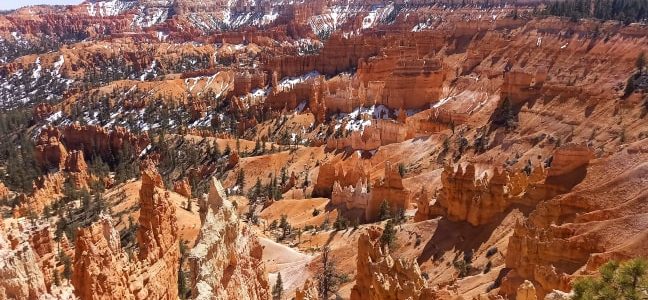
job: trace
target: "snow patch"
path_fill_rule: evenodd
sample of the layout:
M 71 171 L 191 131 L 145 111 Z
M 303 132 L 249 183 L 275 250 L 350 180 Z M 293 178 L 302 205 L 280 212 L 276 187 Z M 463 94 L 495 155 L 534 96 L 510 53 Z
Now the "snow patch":
M 320 73 L 316 71 L 312 71 L 299 77 L 287 77 L 282 79 L 279 83 L 279 87 L 283 88 L 284 89 L 291 88 L 295 85 L 299 83 L 304 82 L 308 80 L 317 78 L 320 74 Z
M 53 123 L 60 119 L 63 115 L 62 111 L 59 111 L 51 115 L 45 119 L 48 123 Z
M 35 61 L 36 69 L 34 69 L 32 74 L 32 78 L 37 79 L 39 79 L 41 76 L 42 67 L 41 64 L 41 60 L 39 56 Z

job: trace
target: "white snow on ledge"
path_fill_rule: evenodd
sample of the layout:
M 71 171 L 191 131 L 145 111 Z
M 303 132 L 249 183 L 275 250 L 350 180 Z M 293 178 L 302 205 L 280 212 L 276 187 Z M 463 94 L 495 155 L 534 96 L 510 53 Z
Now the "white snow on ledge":
M 279 83 L 279 87 L 286 89 L 287 88 L 291 88 L 295 85 L 299 83 L 304 82 L 308 80 L 317 78 L 320 74 L 316 71 L 312 71 L 299 77 L 286 77 L 282 79 Z

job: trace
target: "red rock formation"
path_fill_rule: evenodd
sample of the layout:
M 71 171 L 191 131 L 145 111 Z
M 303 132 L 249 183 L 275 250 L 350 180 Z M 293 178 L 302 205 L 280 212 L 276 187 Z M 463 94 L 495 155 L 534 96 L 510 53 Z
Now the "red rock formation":
M 65 165 L 65 170 L 69 175 L 75 187 L 79 189 L 89 187 L 90 176 L 88 172 L 88 167 L 85 161 L 84 156 L 82 151 L 72 150 L 66 160 Z
M 77 235 L 72 282 L 75 288 L 75 293 L 82 299 L 124 298 L 129 299 L 177 299 L 177 273 L 179 262 L 178 232 L 175 207 L 170 201 L 168 193 L 160 190 L 163 186 L 161 178 L 150 161 L 146 161 L 141 165 L 142 185 L 140 192 L 140 213 L 137 240 L 139 252 L 137 256 L 129 258 L 120 245 L 119 235 L 112 224 L 110 217 L 103 216 L 101 220 L 88 228 L 80 229 Z
M 230 169 L 234 168 L 238 163 L 240 158 L 239 159 L 239 155 L 237 151 L 232 151 L 229 156 L 227 168 Z
M 413 137 L 414 134 L 409 127 L 404 124 L 389 120 L 373 120 L 370 125 L 366 127 L 361 131 L 353 131 L 350 136 L 336 139 L 331 139 L 327 140 L 326 150 L 360 150 L 369 151 L 378 149 L 381 146 L 402 142 Z
M 189 260 L 192 270 L 193 277 L 191 281 L 192 294 L 199 299 L 268 299 L 271 295 L 266 271 L 262 258 L 262 246 L 246 224 L 239 220 L 236 210 L 226 198 L 223 188 L 214 177 L 211 183 L 209 195 L 200 200 L 200 210 L 202 227 L 195 247 L 191 250 Z
M 358 62 L 360 58 L 367 58 L 378 53 L 379 47 L 384 43 L 377 38 L 361 36 L 352 36 L 347 39 L 343 38 L 340 34 L 334 34 L 327 42 L 319 55 L 298 56 L 286 55 L 262 55 L 261 59 L 263 63 L 264 70 L 269 73 L 276 71 L 280 79 L 289 76 L 298 76 L 316 70 L 323 74 L 334 75 L 340 70 L 346 70 L 358 66 Z
M 33 182 L 33 193 L 29 195 L 25 195 L 23 194 L 19 195 L 20 199 L 20 204 L 13 213 L 16 217 L 29 215 L 31 213 L 38 215 L 42 213 L 45 207 L 49 205 L 62 196 L 65 179 L 64 173 L 59 172 L 53 173 L 42 176 Z
M 4 199 L 7 198 L 10 194 L 10 190 L 6 187 L 4 183 L 0 181 L 0 199 Z
M 72 281 L 72 284 L 75 288 L 75 294 L 82 299 L 120 298 L 125 299 L 132 298 L 133 294 L 130 290 L 129 275 L 127 270 L 128 260 L 126 253 L 120 247 L 119 233 L 115 229 L 109 217 L 104 215 L 101 220 L 87 228 L 80 229 L 77 234 Z
M 315 280 L 307 279 L 302 288 L 298 288 L 295 293 L 295 300 L 318 300 L 319 298 L 319 294 Z
M 542 167 L 536 167 L 530 175 L 520 172 L 513 173 L 496 169 L 478 175 L 474 164 L 467 164 L 464 169 L 460 164 L 455 171 L 451 166 L 446 166 L 441 176 L 442 188 L 434 205 L 427 207 L 422 202 L 422 208 L 427 210 L 428 216 L 434 216 L 443 215 L 454 221 L 466 221 L 475 226 L 486 224 L 494 220 L 514 203 L 518 203 L 531 206 L 536 205 L 539 201 L 546 200 L 549 196 L 558 194 L 545 183 L 546 173 Z M 425 219 L 424 212 L 420 212 L 418 219 Z
M 538 205 L 527 221 L 516 225 L 514 232 L 509 241 L 506 259 L 506 267 L 511 269 L 502 282 L 500 293 L 506 295 L 515 295 L 517 286 L 524 280 L 529 280 L 534 284 L 539 298 L 553 290 L 569 291 L 574 276 L 582 273 L 587 274 L 595 272 L 599 266 L 611 259 L 622 260 L 642 255 L 646 245 L 644 237 L 646 233 L 645 227 L 635 225 L 644 223 L 645 206 L 641 204 L 645 199 L 644 192 L 633 189 L 646 178 L 643 165 L 646 158 L 646 152 L 638 151 L 621 152 L 599 161 L 586 168 L 586 174 L 581 174 L 583 167 L 588 165 L 588 158 L 592 154 L 585 148 L 566 146 L 565 151 L 556 151 L 554 159 L 559 161 L 557 173 L 564 178 L 572 178 L 573 174 L 585 177 L 570 192 L 555 197 Z M 557 158 L 563 152 L 573 163 L 568 162 L 566 158 Z M 633 146 L 645 146 L 645 142 Z M 563 174 L 562 170 L 573 170 Z M 564 184 L 558 187 L 564 189 Z M 566 168 L 560 166 L 572 166 Z
M 367 179 L 362 178 L 358 180 L 355 186 L 351 185 L 343 187 L 337 180 L 334 184 L 330 202 L 337 207 L 343 207 L 348 210 L 359 209 L 363 211 L 363 219 L 368 222 L 377 221 L 380 213 L 380 208 L 384 200 L 387 201 L 393 215 L 397 214 L 400 210 L 404 211 L 410 208 L 410 204 L 412 196 L 409 190 L 405 189 L 402 183 L 402 178 L 399 173 L 398 167 L 386 161 L 385 166 L 385 177 L 375 182 L 372 186 L 368 186 Z
M 33 119 L 37 121 L 39 121 L 43 120 L 51 115 L 53 111 L 51 105 L 47 103 L 39 103 L 38 105 L 34 106 L 33 111 Z
M 526 280 L 518 287 L 516 295 L 516 300 L 536 300 L 538 299 L 536 293 L 536 291 L 534 285 L 530 281 Z
M 506 188 L 508 176 L 507 172 L 502 172 L 496 169 L 490 178 L 484 177 L 480 179 L 476 173 L 474 165 L 470 164 L 463 169 L 460 165 L 456 172 L 450 167 L 446 167 L 442 174 L 442 182 L 443 186 L 438 201 L 439 205 L 446 208 L 448 219 L 455 221 L 466 221 L 475 226 L 484 224 L 492 221 L 495 216 L 503 212 L 510 205 Z
M 427 283 L 423 278 L 417 263 L 392 258 L 389 252 L 388 248 L 382 247 L 379 240 L 380 232 L 374 229 L 370 229 L 369 231 L 361 234 L 358 240 L 357 272 L 356 279 L 356 283 L 351 292 L 351 300 L 372 299 L 433 299 L 432 289 L 427 287 Z
M 83 150 L 86 155 L 93 155 L 97 153 L 101 155 L 105 158 L 109 158 L 113 154 L 123 151 L 126 144 L 130 145 L 132 153 L 140 153 L 148 145 L 150 141 L 147 134 L 139 135 L 134 134 L 121 127 L 117 127 L 112 132 L 102 127 L 94 125 L 82 125 L 76 123 L 71 125 L 64 127 L 62 131 L 62 139 L 68 149 Z
M 532 97 L 540 95 L 539 89 L 541 88 L 547 75 L 546 69 L 538 70 L 535 72 L 519 69 L 514 69 L 504 74 L 504 83 L 502 87 L 501 96 L 502 99 L 508 99 L 511 105 L 520 106 L 527 101 L 531 100 Z
M 185 179 L 179 180 L 174 182 L 174 192 L 175 192 L 187 198 L 191 198 L 192 193 L 191 191 L 191 187 L 187 178 L 183 178 Z
M 361 179 L 353 186 L 348 186 L 342 187 L 338 181 L 335 182 L 331 196 L 331 203 L 337 207 L 344 207 L 348 210 L 359 209 L 366 211 L 372 196 L 371 192 L 368 189 L 367 182 Z
M 61 170 L 63 169 L 67 158 L 68 152 L 61 141 L 61 132 L 56 128 L 52 127 L 48 127 L 42 129 L 36 143 L 34 156 L 37 164 L 42 168 L 45 169 L 55 168 Z
M 335 182 L 339 182 L 340 186 L 347 186 L 356 184 L 361 179 L 369 179 L 369 167 L 363 160 L 357 160 L 347 166 L 343 163 L 330 161 L 323 163 L 320 167 L 316 183 L 313 190 L 314 195 L 323 196 L 331 195 L 332 189 Z
M 416 200 L 417 206 L 417 210 L 414 217 L 414 221 L 417 222 L 428 220 L 432 214 L 431 209 L 432 204 L 430 202 L 430 198 L 424 186 L 421 191 L 417 195 Z
M 411 205 L 412 193 L 403 186 L 402 178 L 400 174 L 398 165 L 393 164 L 388 161 L 385 164 L 385 176 L 380 180 L 374 183 L 371 188 L 371 200 L 368 204 L 366 211 L 366 216 L 368 221 L 375 221 L 378 219 L 380 212 L 380 207 L 383 201 L 387 201 L 392 215 L 396 215 L 400 211 L 404 211 L 409 209 Z
M 438 58 L 423 58 L 417 57 L 415 46 L 397 47 L 388 48 L 382 56 L 373 58 L 358 67 L 358 77 L 365 83 L 374 82 L 383 82 L 384 86 L 375 101 L 376 104 L 382 104 L 392 109 L 410 109 L 429 108 L 429 105 L 440 100 L 441 88 L 447 77 L 442 61 Z

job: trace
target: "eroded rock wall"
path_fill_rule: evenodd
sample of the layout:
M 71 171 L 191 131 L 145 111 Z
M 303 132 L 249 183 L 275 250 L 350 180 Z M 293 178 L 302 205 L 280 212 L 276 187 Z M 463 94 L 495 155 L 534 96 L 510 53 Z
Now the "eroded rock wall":
M 197 299 L 270 299 L 270 289 L 264 263 L 262 259 L 262 246 L 248 225 L 239 220 L 236 210 L 227 199 L 224 190 L 219 182 L 214 177 L 211 182 L 209 195 L 200 200 L 200 213 L 202 224 L 201 230 L 195 246 L 190 252 L 189 261 L 192 270 L 191 287 L 193 296 Z
M 375 229 L 370 229 L 369 231 L 361 234 L 358 240 L 357 273 L 356 278 L 356 283 L 352 289 L 350 299 L 354 300 L 371 299 L 433 299 L 433 292 L 431 288 L 428 288 L 426 281 L 422 276 L 417 263 L 393 258 L 389 253 L 388 248 L 382 247 L 379 240 L 380 232 Z
M 162 181 L 151 161 L 146 161 L 141 165 L 142 183 L 139 195 L 140 213 L 137 240 L 139 252 L 135 255 L 130 255 L 121 247 L 119 235 L 109 216 L 102 216 L 100 220 L 87 228 L 80 229 L 77 234 L 72 281 L 76 294 L 82 299 L 176 299 L 178 294 L 177 288 L 179 260 L 178 229 L 174 205 L 170 202 L 168 192 L 162 191 Z

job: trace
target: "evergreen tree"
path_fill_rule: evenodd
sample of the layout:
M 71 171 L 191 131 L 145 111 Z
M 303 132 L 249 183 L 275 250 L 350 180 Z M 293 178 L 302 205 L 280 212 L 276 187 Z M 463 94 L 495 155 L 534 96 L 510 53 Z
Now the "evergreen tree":
M 646 63 L 645 53 L 643 52 L 641 52 L 636 61 L 636 65 L 638 72 L 642 73 L 645 67 Z
M 327 245 L 322 248 L 322 265 L 319 271 L 318 282 L 318 290 L 320 299 L 329 299 L 329 296 L 339 288 L 340 285 L 346 277 L 339 273 L 331 257 L 330 253 L 330 249 Z
M 389 205 L 389 204 L 386 199 L 384 199 L 381 204 L 379 210 L 379 220 L 382 221 L 386 220 L 390 218 L 391 218 L 391 211 Z
M 261 179 L 257 177 L 257 180 L 253 188 L 252 187 L 252 191 L 250 194 L 250 201 L 252 202 L 256 202 L 258 197 L 261 197 L 263 192 L 262 191 L 262 184 L 260 180 Z
M 285 186 L 285 183 L 286 185 L 288 179 L 287 170 L 285 166 L 283 166 L 280 172 L 281 182 L 280 181 L 281 186 Z
M 584 277 L 576 280 L 573 286 L 574 294 L 572 299 L 576 300 L 617 299 L 626 299 L 631 300 L 646 299 L 646 294 L 648 290 L 648 262 L 644 259 L 639 258 L 620 263 L 615 261 L 611 261 L 603 265 L 599 270 L 600 276 L 594 277 Z
M 281 238 L 282 240 L 286 238 L 289 233 L 291 232 L 292 228 L 290 224 L 288 223 L 287 219 L 287 215 L 283 214 L 282 213 L 279 225 L 279 229 L 280 227 L 282 231 L 282 235 Z
M 278 274 L 276 282 L 272 290 L 272 296 L 273 300 L 281 300 L 281 299 L 283 292 L 283 285 L 282 281 L 281 272 L 278 272 Z
M 237 174 L 235 185 L 239 187 L 239 191 L 243 191 L 242 190 L 245 184 L 245 175 L 243 169 L 241 168 Z
M 69 281 L 72 275 L 72 270 L 71 259 L 68 255 L 63 252 L 61 258 L 62 261 L 64 266 L 63 273 L 64 278 Z
M 388 220 L 380 238 L 381 245 L 384 247 L 387 246 L 390 248 L 393 248 L 395 243 L 396 233 L 394 226 L 394 224 L 392 220 Z
M 340 214 L 339 213 L 333 225 L 336 231 L 344 230 L 348 228 L 348 221 Z

